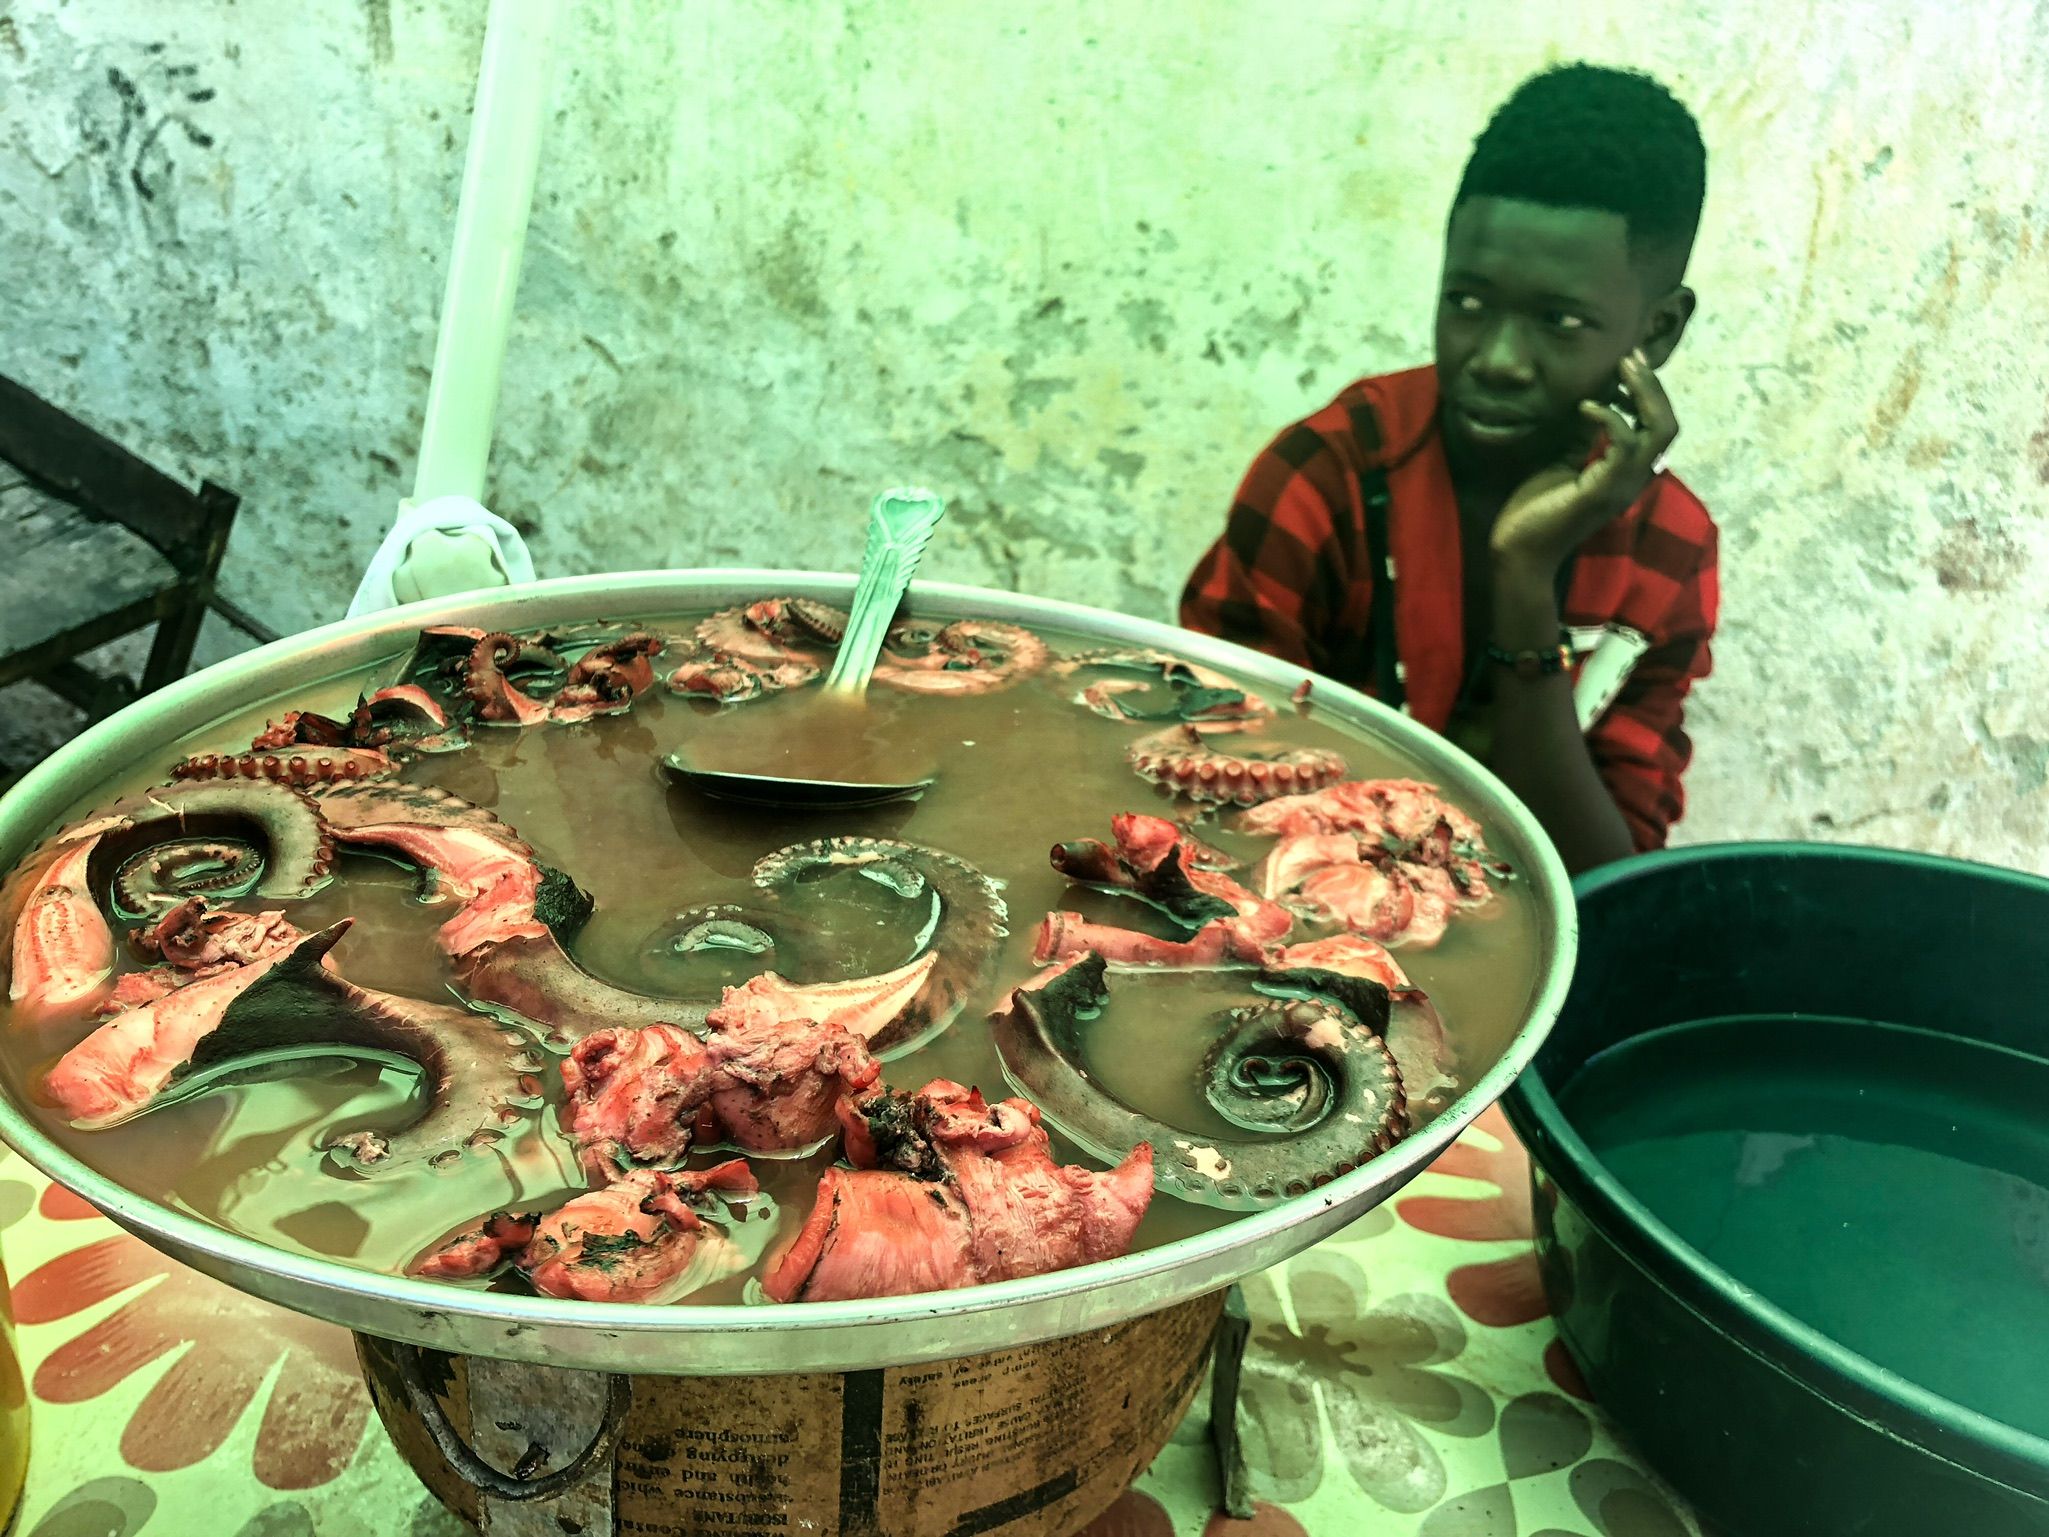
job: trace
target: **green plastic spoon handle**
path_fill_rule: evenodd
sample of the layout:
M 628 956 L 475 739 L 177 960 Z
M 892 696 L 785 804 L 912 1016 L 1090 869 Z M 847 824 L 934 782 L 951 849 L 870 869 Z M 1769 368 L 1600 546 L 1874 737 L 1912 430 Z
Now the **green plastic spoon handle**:
M 894 615 L 944 510 L 944 502 L 930 491 L 919 488 L 894 488 L 877 497 L 871 508 L 868 536 L 850 615 L 826 687 L 842 694 L 861 694 L 870 680 Z

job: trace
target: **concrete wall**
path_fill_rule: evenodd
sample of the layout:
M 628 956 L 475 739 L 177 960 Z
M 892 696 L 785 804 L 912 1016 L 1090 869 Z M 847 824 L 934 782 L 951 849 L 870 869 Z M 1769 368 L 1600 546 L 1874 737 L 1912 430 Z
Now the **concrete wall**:
M 2049 9 L 2020 0 L 1958 6 L 1593 0 L 1554 11 L 1500 0 L 1186 0 L 1174 5 L 868 0 L 584 0 L 566 43 L 507 378 L 493 493 L 551 574 L 664 564 L 850 565 L 869 494 L 903 477 L 931 481 L 954 499 L 927 573 L 1165 614 L 1249 456 L 1274 429 L 1359 373 L 1426 359 L 1442 209 L 1473 132 L 1522 75 L 1560 56 L 1639 64 L 1669 79 L 1699 113 L 1711 150 L 1710 209 L 1694 274 L 1704 310 L 1668 378 L 1687 428 L 1674 462 L 1723 519 L 1727 607 L 1718 674 L 1700 697 L 1691 837 L 1843 835 L 2049 868 L 2049 687 L 2040 679 L 2049 595 Z M 0 365 L 185 475 L 212 474 L 248 498 L 225 578 L 230 593 L 284 627 L 334 617 L 411 475 L 484 6 L 380 0 L 225 5 L 206 0 L 11 0 L 0 23 Z

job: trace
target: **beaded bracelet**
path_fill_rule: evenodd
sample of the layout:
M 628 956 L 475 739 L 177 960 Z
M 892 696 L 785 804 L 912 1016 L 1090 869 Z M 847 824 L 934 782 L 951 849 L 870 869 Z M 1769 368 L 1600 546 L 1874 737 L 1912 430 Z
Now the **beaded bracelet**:
M 1518 677 L 1527 680 L 1568 672 L 1572 664 L 1573 654 L 1569 639 L 1561 635 L 1561 641 L 1555 646 L 1541 649 L 1509 652 L 1491 643 L 1486 649 L 1487 659 L 1510 670 Z

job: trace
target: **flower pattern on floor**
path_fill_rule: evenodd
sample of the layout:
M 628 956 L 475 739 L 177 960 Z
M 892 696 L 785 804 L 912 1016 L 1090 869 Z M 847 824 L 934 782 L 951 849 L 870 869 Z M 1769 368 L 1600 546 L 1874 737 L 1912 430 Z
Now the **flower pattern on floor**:
M 1327 1458 L 1335 1457 L 1358 1489 L 1386 1510 L 1413 1512 L 1429 1508 L 1445 1494 L 1445 1465 L 1419 1425 L 1453 1436 L 1478 1437 L 1494 1428 L 1494 1404 L 1480 1388 L 1446 1368 L 1465 1348 L 1466 1330 L 1443 1298 L 1415 1292 L 1373 1303 L 1367 1271 L 1344 1249 L 1316 1250 L 1244 1283 L 1254 1329 L 1244 1368 L 1239 1427 L 1257 1490 L 1285 1504 L 1308 1498 L 1328 1476 Z
M 293 1491 L 327 1483 L 342 1473 L 361 1440 L 368 1409 L 348 1332 L 259 1302 L 179 1264 L 129 1235 L 117 1232 L 59 1254 L 16 1281 L 13 1294 L 19 1325 L 57 1324 L 123 1295 L 123 1304 L 51 1351 L 33 1373 L 34 1395 L 46 1403 L 67 1404 L 95 1398 L 168 1354 L 178 1357 L 132 1412 L 119 1437 L 120 1456 L 139 1472 L 163 1472 L 189 1467 L 217 1451 L 282 1362 L 263 1407 L 250 1470 L 268 1488 Z M 95 1209 L 59 1186 L 44 1191 L 38 1213 L 50 1221 L 104 1221 Z
M 1470 1181 L 1469 1192 L 1451 1196 L 1413 1195 L 1395 1201 L 1397 1217 L 1415 1228 L 1447 1238 L 1481 1241 L 1530 1240 L 1534 1235 L 1527 1157 L 1497 1105 L 1486 1110 L 1468 1131 L 1431 1166 L 1431 1172 Z M 1548 1311 L 1534 1251 L 1526 1248 L 1512 1256 L 1455 1268 L 1446 1278 L 1446 1290 L 1459 1310 L 1475 1322 L 1497 1327 L 1515 1326 L 1544 1317 Z

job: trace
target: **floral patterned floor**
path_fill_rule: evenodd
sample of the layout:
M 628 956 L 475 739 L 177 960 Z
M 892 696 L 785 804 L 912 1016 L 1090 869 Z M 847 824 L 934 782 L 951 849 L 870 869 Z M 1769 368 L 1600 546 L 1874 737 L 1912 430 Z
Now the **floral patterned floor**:
M 1085 1537 L 1289 1537 L 1362 1533 L 1456 1537 L 1701 1537 L 1697 1521 L 1639 1465 L 1590 1402 L 1550 1329 L 1531 1251 L 1526 1158 L 1498 1111 L 1491 1111 L 1402 1195 L 1322 1245 L 1245 1284 L 1254 1329 L 1245 1370 L 1243 1428 L 1259 1509 L 1249 1522 L 1219 1517 L 1202 1399 L 1153 1467 Z M 18 1537 L 129 1537 L 136 1533 L 272 1537 L 453 1536 L 463 1532 L 406 1470 L 372 1416 L 347 1333 L 252 1300 L 165 1259 L 0 1149 L 0 1230 L 33 1400 L 33 1451 Z

